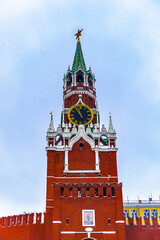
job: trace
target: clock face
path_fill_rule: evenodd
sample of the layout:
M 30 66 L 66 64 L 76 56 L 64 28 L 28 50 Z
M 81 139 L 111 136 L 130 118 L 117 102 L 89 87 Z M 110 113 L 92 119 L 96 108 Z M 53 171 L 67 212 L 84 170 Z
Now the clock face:
M 81 104 L 77 104 L 79 105 L 72 106 L 69 111 L 68 114 L 69 121 L 73 124 L 77 125 L 77 126 L 81 124 L 86 125 L 87 125 L 92 121 L 93 117 L 93 112 L 88 106 Z

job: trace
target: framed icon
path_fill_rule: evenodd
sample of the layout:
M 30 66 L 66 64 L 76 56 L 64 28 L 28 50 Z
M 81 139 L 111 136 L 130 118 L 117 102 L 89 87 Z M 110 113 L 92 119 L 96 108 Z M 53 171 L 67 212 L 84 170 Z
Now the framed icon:
M 95 226 L 95 210 L 82 210 L 82 225 L 85 226 Z

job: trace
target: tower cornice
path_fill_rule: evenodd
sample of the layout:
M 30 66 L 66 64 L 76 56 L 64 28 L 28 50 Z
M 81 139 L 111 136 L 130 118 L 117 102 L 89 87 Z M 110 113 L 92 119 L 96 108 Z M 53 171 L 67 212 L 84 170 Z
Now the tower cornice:
M 82 90 L 84 89 L 80 90 L 82 89 L 73 90 L 69 89 L 71 90 L 67 90 L 66 93 L 63 98 L 64 100 L 69 97 L 75 94 L 79 95 L 80 94 L 84 94 L 88 95 L 94 99 L 96 99 L 96 95 L 94 95 L 92 90 Z

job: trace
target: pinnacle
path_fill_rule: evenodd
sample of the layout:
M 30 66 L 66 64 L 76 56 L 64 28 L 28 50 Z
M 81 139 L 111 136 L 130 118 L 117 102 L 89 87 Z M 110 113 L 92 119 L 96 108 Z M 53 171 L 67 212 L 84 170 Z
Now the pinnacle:
M 111 117 L 111 112 L 109 115 L 109 125 L 108 132 L 110 133 L 114 133 L 115 131 L 113 128 L 112 118 Z
M 53 118 L 53 113 L 52 112 L 50 113 L 51 117 L 50 124 L 49 125 L 48 132 L 50 132 L 54 131 Z

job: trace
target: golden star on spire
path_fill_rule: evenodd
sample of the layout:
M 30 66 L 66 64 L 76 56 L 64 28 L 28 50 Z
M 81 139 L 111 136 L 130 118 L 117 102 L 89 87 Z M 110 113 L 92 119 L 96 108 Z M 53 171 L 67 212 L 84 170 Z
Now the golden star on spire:
M 76 38 L 76 40 L 77 38 L 79 43 L 80 41 L 81 32 L 83 31 L 83 29 L 79 30 L 78 28 L 78 32 L 75 34 Z
M 53 112 L 52 110 L 49 114 L 52 116 L 53 116 Z

